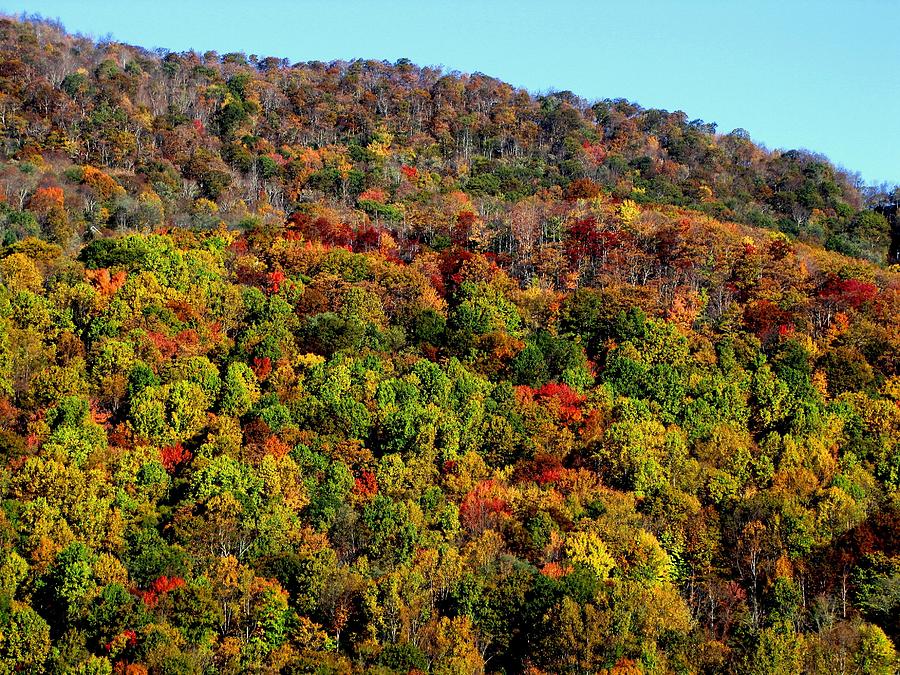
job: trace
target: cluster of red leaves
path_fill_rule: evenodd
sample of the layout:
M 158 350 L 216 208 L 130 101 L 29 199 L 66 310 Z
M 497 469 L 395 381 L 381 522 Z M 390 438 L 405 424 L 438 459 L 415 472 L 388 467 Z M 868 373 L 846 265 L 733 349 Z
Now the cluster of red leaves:
M 333 222 L 327 218 L 321 216 L 314 219 L 307 214 L 293 213 L 288 220 L 291 228 L 301 233 L 307 240 L 320 242 L 330 246 L 349 248 L 352 237 L 352 232 L 348 225 Z
M 0 398 L 0 426 L 7 428 L 11 428 L 14 422 L 17 418 L 19 414 L 19 411 L 8 398 L 2 397 L 4 398 Z
M 107 432 L 109 445 L 113 447 L 126 447 L 134 442 L 134 434 L 126 422 L 120 422 L 111 427 Z
M 132 593 L 138 596 L 147 607 L 154 607 L 158 602 L 160 596 L 185 585 L 185 581 L 180 577 L 170 577 L 163 575 L 152 582 L 149 588 L 145 590 L 133 589 Z
M 562 467 L 546 468 L 542 473 L 537 476 L 535 480 L 540 485 L 545 485 L 558 482 L 565 476 L 566 470 Z
M 472 211 L 466 210 L 457 214 L 457 226 L 452 233 L 452 240 L 454 244 L 461 246 L 465 246 L 468 242 L 471 236 L 473 228 L 477 218 L 476 214 Z
M 89 412 L 91 421 L 97 424 L 104 426 L 108 424 L 110 417 L 110 413 L 99 408 L 97 401 L 92 399 L 89 403 Z
M 252 369 L 254 373 L 260 381 L 265 380 L 271 372 L 272 369 L 271 358 L 267 356 L 262 357 L 254 357 L 252 365 Z
M 276 459 L 280 459 L 290 452 L 290 446 L 283 441 L 274 433 L 266 422 L 260 419 L 256 419 L 244 425 L 244 441 L 242 449 L 243 459 L 254 465 L 258 465 L 266 455 L 271 455 Z
M 611 675 L 641 675 L 645 672 L 641 666 L 636 661 L 625 657 L 621 657 L 610 670 L 606 671 Z
M 190 461 L 192 457 L 192 453 L 181 445 L 181 443 L 177 443 L 176 445 L 162 448 L 159 451 L 161 463 L 169 473 L 173 473 L 176 469 Z
M 465 263 L 474 258 L 474 253 L 458 248 L 451 248 L 442 254 L 438 265 L 439 275 L 432 275 L 431 282 L 437 292 L 445 297 L 453 292 L 463 281 L 462 271 Z
M 283 271 L 279 269 L 277 269 L 267 274 L 266 278 L 267 286 L 270 293 L 278 293 L 282 284 L 287 278 Z
M 732 580 L 725 583 L 720 583 L 712 585 L 711 589 L 719 607 L 715 631 L 716 635 L 721 639 L 726 638 L 731 631 L 736 619 L 739 617 L 741 608 L 747 600 L 747 593 L 738 582 Z
M 237 256 L 242 256 L 247 254 L 249 250 L 249 243 L 247 239 L 243 236 L 235 240 L 230 246 L 229 250 Z
M 550 578 L 558 580 L 572 571 L 573 567 L 554 562 L 548 562 L 541 569 L 541 574 Z
M 255 419 L 244 425 L 243 429 L 245 445 L 258 445 L 262 446 L 271 434 L 271 429 L 267 423 L 261 419 Z
M 787 239 L 779 238 L 774 238 L 767 244 L 767 250 L 772 259 L 776 261 L 783 260 L 794 253 L 794 247 Z
M 280 459 L 289 453 L 291 448 L 277 436 L 273 434 L 264 442 L 264 454 L 273 456 L 276 459 Z
M 379 488 L 377 479 L 374 473 L 368 470 L 362 470 L 359 475 L 355 480 L 354 493 L 363 498 L 367 498 L 376 494 Z
M 311 242 L 318 242 L 330 247 L 343 248 L 359 253 L 371 251 L 377 249 L 381 240 L 381 231 L 370 224 L 365 224 L 356 228 L 344 223 L 334 222 L 324 217 L 313 218 L 307 214 L 295 213 L 288 218 L 288 233 L 293 238 L 301 237 Z M 369 194 L 369 198 L 379 197 L 371 201 L 379 201 L 381 190 L 365 191 L 359 199 L 365 199 L 364 195 Z
M 592 259 L 598 257 L 602 251 L 603 243 L 599 236 L 596 218 L 592 217 L 577 219 L 567 230 L 565 240 L 565 249 L 567 257 L 576 265 L 582 260 L 586 258 Z
M 480 532 L 493 527 L 511 514 L 509 505 L 504 497 L 502 487 L 496 480 L 486 480 L 477 484 L 475 488 L 466 495 L 460 506 L 460 516 L 463 526 L 473 532 Z
M 418 170 L 414 167 L 402 165 L 400 170 L 403 175 L 410 181 L 416 181 L 419 176 Z
M 586 155 L 594 165 L 599 166 L 605 161 L 607 154 L 606 150 L 601 145 L 593 144 L 586 140 L 582 143 L 582 147 Z
M 363 225 L 356 232 L 352 242 L 352 250 L 358 253 L 371 251 L 377 249 L 382 235 L 376 227 L 369 225 Z
M 535 390 L 535 396 L 542 399 L 555 398 L 563 405 L 575 407 L 581 405 L 586 399 L 585 395 L 580 394 L 564 383 L 550 382 Z
M 581 407 L 586 398 L 564 383 L 551 382 L 546 384 L 534 391 L 535 397 L 545 402 L 552 399 L 556 401 L 559 407 L 558 412 L 560 420 L 567 424 L 579 422 L 583 419 Z
M 137 643 L 137 635 L 135 631 L 131 629 L 126 629 L 112 640 L 104 645 L 107 652 L 112 652 L 113 648 L 116 647 L 122 648 L 125 646 L 129 646 L 134 647 Z
M 171 359 L 177 353 L 179 345 L 176 340 L 158 331 L 149 331 L 146 336 L 150 341 L 159 351 L 161 356 L 166 359 Z
M 371 188 L 362 192 L 359 196 L 358 201 L 369 201 L 383 204 L 387 202 L 388 197 L 387 193 L 383 190 L 376 188 Z
M 791 324 L 783 324 L 778 327 L 778 334 L 780 339 L 787 339 L 791 337 L 795 334 L 796 330 L 795 326 Z
M 791 326 L 793 317 L 790 312 L 783 310 L 770 300 L 762 299 L 747 305 L 744 310 L 744 323 L 747 328 L 763 340 L 773 337 L 776 332 L 780 334 L 784 326 Z
M 278 166 L 283 167 L 288 164 L 288 160 L 278 152 L 268 152 L 265 156 L 275 162 Z
M 826 301 L 834 303 L 842 307 L 858 308 L 863 304 L 873 299 L 878 293 L 877 287 L 873 284 L 855 279 L 841 279 L 832 275 L 819 290 L 818 296 Z
M 63 190 L 59 187 L 52 186 L 38 189 L 31 198 L 29 204 L 29 209 L 39 213 L 45 213 L 54 207 L 62 208 L 64 205 L 64 195 Z
M 179 347 L 179 349 L 183 351 L 195 347 L 199 344 L 200 340 L 198 332 L 194 329 L 187 329 L 178 332 L 175 337 L 174 340 Z
M 514 482 L 521 483 L 536 482 L 542 485 L 555 481 L 562 477 L 565 470 L 559 458 L 548 454 L 540 453 L 530 460 L 520 462 L 516 467 L 514 474 Z
M 691 221 L 687 218 L 680 218 L 677 224 L 661 227 L 654 237 L 655 249 L 656 256 L 660 263 L 680 269 L 688 269 L 694 266 L 695 262 L 686 250 L 686 242 L 690 241 L 689 232 Z
M 615 230 L 600 230 L 596 218 L 592 216 L 576 220 L 567 230 L 565 240 L 565 249 L 567 257 L 576 265 L 584 259 L 595 260 L 624 244 L 628 239 L 628 234 L 624 232 Z
M 746 600 L 747 596 L 746 592 L 737 581 L 730 581 L 727 585 L 728 595 L 736 602 L 742 602 Z

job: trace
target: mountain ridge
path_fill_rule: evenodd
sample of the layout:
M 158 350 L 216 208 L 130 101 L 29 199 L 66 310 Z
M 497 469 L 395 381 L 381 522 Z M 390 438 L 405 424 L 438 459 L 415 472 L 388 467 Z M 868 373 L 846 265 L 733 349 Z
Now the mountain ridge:
M 368 188 L 396 189 L 396 178 L 386 181 L 366 171 L 366 148 L 379 132 L 393 134 L 408 153 L 427 158 L 426 166 L 471 195 L 511 201 L 551 186 L 566 189 L 585 180 L 615 197 L 693 207 L 715 216 L 761 225 L 844 252 L 882 262 L 886 258 L 890 233 L 878 216 L 864 207 L 879 202 L 877 194 L 863 195 L 853 176 L 834 167 L 823 156 L 799 150 L 769 151 L 752 143 L 742 130 L 716 135 L 714 124 L 688 120 L 684 113 L 646 109 L 621 99 L 589 103 L 568 91 L 537 96 L 481 74 L 463 75 L 414 66 L 407 60 L 290 64 L 273 56 L 252 61 L 242 54 L 153 52 L 113 42 L 97 45 L 88 39 L 68 36 L 52 23 L 7 23 L 3 49 L 12 54 L 27 25 L 55 58 L 32 54 L 28 66 L 55 92 L 40 103 L 28 98 L 21 110 L 42 119 L 44 139 L 17 138 L 19 155 L 28 143 L 51 139 L 49 151 L 66 150 L 75 161 L 131 171 L 160 158 L 197 185 L 202 196 L 215 198 L 227 186 L 240 186 L 244 202 L 253 203 L 261 172 L 281 211 L 290 212 L 292 198 L 308 187 L 346 202 Z M 351 185 L 336 185 L 334 177 L 316 170 L 312 185 L 298 184 L 296 174 L 311 173 L 289 148 L 292 138 L 314 146 L 336 144 L 345 148 L 331 162 L 355 163 Z M 190 156 L 166 145 L 167 137 L 185 135 L 181 128 L 200 123 Z M 99 125 L 98 139 L 83 139 L 78 134 Z M 27 66 L 16 58 L 5 63 L 7 71 Z M 136 143 L 140 136 L 150 136 L 150 147 Z

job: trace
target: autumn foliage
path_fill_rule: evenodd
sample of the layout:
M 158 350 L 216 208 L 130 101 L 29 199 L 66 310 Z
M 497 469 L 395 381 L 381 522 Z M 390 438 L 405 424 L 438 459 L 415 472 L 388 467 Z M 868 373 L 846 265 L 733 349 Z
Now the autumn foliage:
M 105 673 L 896 673 L 900 566 L 900 273 L 886 262 L 890 226 L 848 174 L 815 154 L 763 149 L 740 130 L 720 134 L 712 124 L 616 99 L 589 103 L 566 91 L 535 96 L 491 77 L 378 61 L 288 63 L 275 57 L 139 49 L 110 40 L 68 35 L 51 21 L 0 19 L 0 484 L 0 673 Z

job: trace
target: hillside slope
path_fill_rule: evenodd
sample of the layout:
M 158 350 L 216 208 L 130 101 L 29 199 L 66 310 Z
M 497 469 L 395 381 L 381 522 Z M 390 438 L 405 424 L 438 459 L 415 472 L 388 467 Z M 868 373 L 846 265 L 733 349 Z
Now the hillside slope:
M 882 262 L 887 252 L 889 233 L 885 219 L 865 210 L 857 179 L 836 169 L 823 158 L 803 151 L 769 152 L 752 143 L 742 130 L 717 135 L 715 125 L 619 100 L 588 103 L 567 91 L 537 97 L 488 76 L 451 74 L 401 61 L 393 65 L 374 61 L 288 64 L 282 60 L 237 54 L 155 53 L 116 43 L 99 43 L 67 35 L 51 23 L 0 22 L 0 123 L 5 157 L 27 163 L 41 157 L 43 183 L 58 182 L 69 192 L 86 181 L 66 169 L 73 164 L 112 171 L 126 192 L 113 198 L 83 189 L 70 203 L 68 225 L 41 223 L 44 235 L 66 245 L 93 226 L 124 228 L 204 219 L 198 198 L 216 203 L 215 217 L 235 225 L 264 204 L 286 215 L 305 202 L 335 201 L 391 223 L 402 222 L 403 235 L 429 246 L 442 246 L 454 236 L 467 237 L 450 223 L 425 223 L 436 194 L 460 189 L 474 199 L 486 225 L 477 244 L 485 251 L 506 251 L 518 259 L 530 253 L 516 236 L 514 204 L 539 194 L 554 200 L 592 196 L 600 190 L 617 198 L 693 207 L 715 217 L 773 228 L 832 249 Z M 1 180 L 13 211 L 2 215 L 7 241 L 37 230 L 20 212 L 36 184 L 11 166 Z
M 535 98 L 486 77 L 448 75 L 402 63 L 286 64 L 237 56 L 160 54 L 68 36 L 47 23 L 0 22 L 0 116 L 4 145 L 0 298 L 0 672 L 69 673 L 747 673 L 896 672 L 900 592 L 900 272 L 881 265 L 886 220 L 865 210 L 856 188 L 824 160 L 799 153 L 768 153 L 741 137 L 620 102 L 587 106 L 568 94 Z

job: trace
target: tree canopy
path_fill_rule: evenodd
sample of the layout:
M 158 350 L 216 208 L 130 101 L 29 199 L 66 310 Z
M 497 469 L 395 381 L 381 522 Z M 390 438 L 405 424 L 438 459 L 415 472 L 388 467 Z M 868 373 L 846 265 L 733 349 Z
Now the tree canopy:
M 51 22 L 1 20 L 0 25 L 0 116 L 3 144 L 0 267 L 0 672 L 98 673 L 695 673 L 896 672 L 900 591 L 900 272 L 884 265 L 884 227 L 847 175 L 809 153 L 766 152 L 738 133 L 619 100 L 589 104 L 566 92 L 536 97 L 484 76 L 368 61 L 296 64 L 235 54 L 159 53 L 67 35 Z

